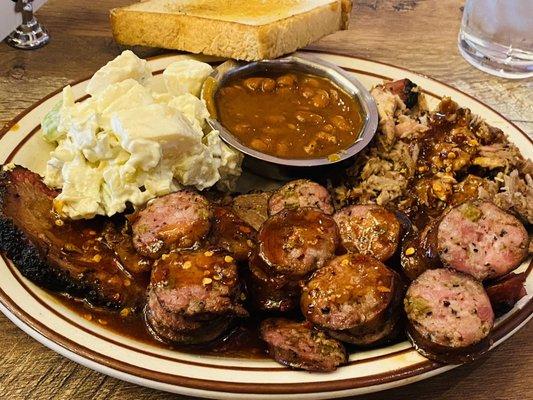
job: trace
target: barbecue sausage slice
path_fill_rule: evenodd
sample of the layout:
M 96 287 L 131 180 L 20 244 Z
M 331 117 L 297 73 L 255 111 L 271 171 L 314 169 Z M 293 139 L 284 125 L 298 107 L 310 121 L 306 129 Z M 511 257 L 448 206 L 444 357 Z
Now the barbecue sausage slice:
M 327 265 L 315 272 L 304 287 L 300 303 L 302 312 L 305 318 L 320 328 L 325 329 L 340 339 L 353 343 L 359 342 L 358 338 L 375 333 L 384 332 L 375 336 L 376 341 L 384 338 L 387 334 L 385 325 L 388 320 L 395 317 L 401 299 L 402 287 L 398 274 L 393 271 L 377 260 L 370 256 L 359 254 L 347 254 L 330 260 Z M 360 339 L 366 344 L 372 344 L 371 341 Z M 353 340 L 345 340 L 352 335 Z
M 340 331 L 328 331 L 331 337 L 346 343 L 352 344 L 361 347 L 374 347 L 383 345 L 397 338 L 399 335 L 403 326 L 400 309 L 396 303 L 393 308 L 390 316 L 381 323 L 372 328 L 368 328 Z
M 186 252 L 165 254 L 154 266 L 151 277 L 150 287 L 154 292 L 162 306 L 167 310 L 187 316 L 212 315 L 229 315 L 246 316 L 247 314 L 241 303 L 241 287 L 236 264 L 233 258 L 226 253 L 201 250 Z
M 407 291 L 404 301 L 404 306 L 408 321 L 408 334 L 416 349 L 426 357 L 443 362 L 466 362 L 489 349 L 488 337 L 494 323 L 494 315 L 489 298 L 482 285 L 471 276 L 446 268 L 440 268 L 426 271 L 413 281 Z
M 214 215 L 210 237 L 210 243 L 214 246 L 228 252 L 238 261 L 246 261 L 255 247 L 256 231 L 248 224 L 236 215 L 230 208 L 217 206 L 219 207 L 214 207 L 213 214 Z
M 327 189 L 319 184 L 309 180 L 303 179 L 292 181 L 287 183 L 274 192 L 269 199 L 268 206 L 269 215 L 273 215 L 285 209 L 295 209 L 301 207 L 312 207 L 317 208 L 328 215 L 333 214 L 334 210 L 331 197 Z
M 164 252 L 173 249 L 182 249 L 191 248 L 199 243 L 208 233 L 211 225 L 212 212 L 208 200 L 196 192 L 189 190 L 181 190 L 152 200 L 147 207 L 131 217 L 134 247 L 140 254 L 148 257 L 157 258 Z
M 211 342 L 222 336 L 228 329 L 233 319 L 222 316 L 203 321 L 185 317 L 177 313 L 170 312 L 162 306 L 153 290 L 148 290 L 147 304 L 145 310 L 145 319 L 150 332 L 160 341 L 188 345 L 202 344 Z
M 479 280 L 503 276 L 518 267 L 528 254 L 529 238 L 526 230 L 522 223 L 515 217 L 488 201 L 469 201 L 451 209 L 444 217 L 438 226 L 437 238 L 439 255 L 445 265 L 457 270 L 471 275 Z
M 528 275 L 523 271 L 522 273 L 510 273 L 487 284 L 485 288 L 490 300 L 496 315 L 502 315 L 510 311 L 521 298 L 527 295 L 527 293 L 524 285 Z
M 297 278 L 288 277 L 284 275 L 270 274 L 266 272 L 270 269 L 259 256 L 257 253 L 253 253 L 249 260 L 248 268 L 245 272 L 245 278 L 253 306 L 259 311 L 268 312 L 286 313 L 291 311 L 298 307 L 301 290 L 301 279 Z
M 343 246 L 350 252 L 356 252 L 372 256 L 381 261 L 385 261 L 391 257 L 395 252 L 399 243 L 401 230 L 401 226 L 399 221 L 395 214 L 378 205 L 354 205 L 343 208 L 334 215 L 334 219 L 338 224 Z
M 150 327 L 159 339 L 185 344 L 204 343 L 220 336 L 230 324 L 234 317 L 243 317 L 249 315 L 242 305 L 243 295 L 236 265 L 232 257 L 226 253 L 198 250 L 179 253 L 164 254 L 155 264 L 152 272 L 145 315 Z
M 259 255 L 270 268 L 269 273 L 282 274 L 295 277 L 301 277 L 323 266 L 334 254 L 339 242 L 339 235 L 337 226 L 333 218 L 314 208 L 306 207 L 293 210 L 284 210 L 269 218 L 262 226 L 258 234 L 259 250 Z
M 347 362 L 347 354 L 342 344 L 336 340 L 328 337 L 324 332 L 314 329 L 310 323 L 306 322 L 298 322 L 292 321 L 282 318 L 273 318 L 265 320 L 261 324 L 260 331 L 261 337 L 268 345 L 270 355 L 279 363 L 290 367 L 312 371 L 318 371 L 325 372 L 334 371 L 338 366 Z

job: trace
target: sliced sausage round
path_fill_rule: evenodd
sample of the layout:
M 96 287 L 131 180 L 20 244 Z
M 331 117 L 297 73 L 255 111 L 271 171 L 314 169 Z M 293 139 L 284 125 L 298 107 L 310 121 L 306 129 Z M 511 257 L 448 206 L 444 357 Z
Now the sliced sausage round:
M 298 307 L 301 290 L 300 278 L 291 278 L 284 275 L 271 275 L 266 272 L 269 268 L 255 252 L 249 259 L 248 268 L 245 275 L 250 296 L 252 303 L 257 310 L 267 312 L 276 312 L 285 313 L 293 310 Z
M 354 205 L 343 208 L 333 216 L 338 225 L 342 242 L 347 251 L 360 253 L 373 256 L 381 261 L 385 261 L 391 257 L 395 252 L 399 243 L 401 230 L 401 226 L 399 221 L 395 214 L 378 205 Z
M 316 271 L 311 277 L 303 289 L 300 306 L 305 318 L 321 328 L 334 331 L 378 329 L 390 315 L 399 298 L 399 292 L 401 285 L 398 275 L 373 257 L 357 253 L 339 256 L 328 262 L 326 266 Z
M 307 207 L 294 210 L 284 210 L 269 218 L 262 226 L 258 234 L 259 254 L 273 273 L 294 276 L 303 276 L 324 265 L 334 254 L 339 242 L 338 228 L 333 219 L 317 209 Z
M 413 281 L 407 291 L 404 301 L 404 306 L 408 321 L 409 335 L 415 346 L 423 355 L 441 361 L 450 362 L 469 360 L 474 354 L 484 351 L 487 347 L 482 343 L 488 336 L 493 326 L 494 316 L 490 301 L 482 285 L 471 276 L 445 268 L 424 271 L 415 281 Z
M 173 249 L 179 249 L 192 248 L 209 233 L 212 212 L 208 201 L 198 193 L 188 190 L 182 190 L 155 199 L 149 203 L 147 207 L 135 214 L 132 218 L 133 244 L 136 250 L 142 255 L 154 258 L 158 257 L 164 252 Z
M 328 337 L 324 332 L 314 329 L 310 323 L 306 322 L 298 322 L 292 321 L 282 318 L 265 319 L 261 324 L 260 330 L 261 338 L 267 343 L 270 355 L 279 363 L 290 367 L 312 371 L 320 371 L 324 372 L 333 371 L 339 366 L 347 362 L 347 354 L 342 344 L 336 340 Z
M 152 272 L 145 312 L 147 323 L 156 336 L 162 340 L 185 344 L 205 343 L 220 337 L 230 325 L 234 317 L 240 317 L 249 315 L 242 305 L 243 297 L 235 263 L 232 257 L 227 254 L 201 250 L 178 253 L 164 254 L 155 264 Z
M 149 290 L 147 302 L 145 310 L 145 318 L 150 331 L 161 341 L 170 342 L 187 345 L 200 344 L 211 342 L 223 335 L 230 326 L 232 319 L 225 316 L 222 316 L 203 321 L 183 316 L 177 313 L 170 312 L 162 306 L 153 290 Z
M 212 226 L 212 230 L 210 234 L 210 241 L 213 246 L 220 248 L 230 253 L 237 261 L 244 261 L 248 259 L 255 246 L 256 232 L 251 226 L 235 215 L 233 211 L 225 207 L 215 207 L 213 211 L 214 216 Z
M 362 347 L 382 345 L 398 337 L 402 324 L 398 307 L 395 307 L 395 312 L 381 323 L 372 328 L 359 329 L 339 331 L 328 331 L 332 337 L 341 341 Z
M 164 254 L 161 259 L 156 262 L 152 271 L 150 287 L 163 307 L 170 312 L 191 317 L 222 315 L 231 315 L 244 316 L 248 314 L 241 304 L 241 286 L 234 258 L 227 253 L 215 252 L 211 250 L 197 250 L 188 252 Z
M 519 266 L 528 254 L 529 238 L 526 230 L 522 223 L 515 217 L 488 201 L 469 201 L 451 209 L 442 219 L 438 227 L 437 238 L 439 255 L 445 265 L 471 275 L 480 280 L 502 276 Z
M 525 283 L 527 276 L 525 272 L 515 274 L 517 273 L 511 273 L 491 282 L 486 286 L 486 290 L 494 310 L 497 315 L 503 315 L 512 309 L 517 302 L 527 294 L 525 287 Z
M 274 192 L 270 198 L 268 204 L 269 215 L 274 215 L 285 209 L 295 209 L 301 207 L 312 207 L 317 208 L 328 215 L 333 214 L 334 210 L 331 196 L 326 188 L 312 181 L 303 179 L 292 181 L 287 183 Z

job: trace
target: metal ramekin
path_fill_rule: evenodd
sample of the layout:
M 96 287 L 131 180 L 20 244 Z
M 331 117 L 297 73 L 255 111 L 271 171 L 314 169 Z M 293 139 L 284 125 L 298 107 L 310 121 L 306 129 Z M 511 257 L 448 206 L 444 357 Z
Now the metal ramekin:
M 226 61 L 215 69 L 203 84 L 201 97 L 206 101 L 210 116 L 207 121 L 211 128 L 219 131 L 221 137 L 225 142 L 245 155 L 244 167 L 259 175 L 278 180 L 292 179 L 298 177 L 323 177 L 347 166 L 352 160 L 372 139 L 376 131 L 378 123 L 378 113 L 374 99 L 358 80 L 335 65 L 314 57 L 295 54 L 279 59 L 246 63 L 233 60 Z M 330 158 L 326 157 L 307 159 L 292 159 L 280 158 L 257 151 L 243 144 L 217 120 L 217 113 L 215 101 L 215 92 L 231 78 L 248 76 L 259 73 L 272 72 L 289 72 L 295 70 L 328 78 L 347 93 L 355 97 L 360 102 L 364 122 L 358 138 L 350 147 L 337 153 L 338 157 L 334 161 Z

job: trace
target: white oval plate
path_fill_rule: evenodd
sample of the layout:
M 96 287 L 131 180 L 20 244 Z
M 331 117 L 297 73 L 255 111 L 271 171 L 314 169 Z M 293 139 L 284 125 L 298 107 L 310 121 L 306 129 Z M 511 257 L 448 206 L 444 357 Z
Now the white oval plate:
M 349 364 L 332 373 L 311 373 L 289 370 L 269 360 L 252 360 L 195 355 L 164 349 L 121 336 L 85 319 L 67 308 L 52 296 L 22 277 L 9 261 L 4 258 L 0 260 L 0 310 L 19 327 L 38 341 L 66 357 L 90 368 L 126 381 L 162 390 L 194 396 L 230 399 L 303 399 L 332 398 L 384 390 L 430 377 L 455 367 L 437 364 L 422 357 L 406 342 L 383 348 L 355 353 L 350 356 Z M 314 53 L 314 55 L 338 65 L 352 73 L 368 88 L 385 80 L 409 78 L 423 88 L 432 107 L 444 96 L 450 96 L 461 105 L 486 119 L 488 123 L 502 129 L 521 150 L 525 157 L 533 158 L 533 143 L 524 132 L 493 110 L 470 96 L 444 84 L 400 68 L 367 60 L 332 54 Z M 15 162 L 42 174 L 50 148 L 39 136 L 40 120 L 60 98 L 60 90 L 41 100 L 20 115 L 0 133 L 0 163 Z M 508 313 L 498 320 L 493 336 L 495 346 L 507 339 L 529 320 L 533 314 L 533 300 L 529 293 Z M 187 56 L 167 55 L 151 59 L 149 63 L 153 71 L 160 71 L 177 58 Z M 73 84 L 74 94 L 81 100 L 84 96 L 88 78 Z M 533 294 L 533 277 L 529 273 L 527 281 L 527 292 Z M 529 260 L 519 268 L 528 271 Z

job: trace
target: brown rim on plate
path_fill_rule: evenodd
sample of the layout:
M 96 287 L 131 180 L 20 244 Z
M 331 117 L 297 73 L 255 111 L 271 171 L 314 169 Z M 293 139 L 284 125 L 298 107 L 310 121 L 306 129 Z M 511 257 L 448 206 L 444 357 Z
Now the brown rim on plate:
M 202 390 L 212 390 L 222 392 L 227 392 L 257 394 L 289 394 L 337 391 L 367 387 L 402 380 L 435 370 L 444 366 L 430 361 L 424 361 L 396 371 L 388 372 L 357 378 L 318 382 L 273 384 L 263 383 L 243 383 L 206 380 L 166 374 L 141 368 L 99 353 L 72 341 L 49 328 L 29 315 L 16 304 L 4 291 L 0 289 L 0 301 L 18 320 L 29 326 L 32 330 L 70 352 L 113 369 L 130 375 L 163 383 Z M 496 341 L 502 339 L 517 328 L 527 320 L 533 312 L 533 301 L 530 300 L 522 309 L 516 311 L 494 330 L 492 338 Z M 27 114 L 52 96 L 61 92 L 61 88 L 42 99 L 21 113 L 0 131 L 0 139 Z M 452 89 L 468 97 L 496 114 L 512 126 L 532 143 L 533 140 L 512 122 L 508 120 L 498 112 L 471 96 L 446 84 L 432 79 L 434 81 Z M 23 139 L 24 143 L 19 143 L 9 156 L 11 160 L 27 141 L 39 130 L 38 125 Z M 358 58 L 330 52 L 313 51 L 318 53 L 337 55 L 352 59 Z M 417 73 L 390 64 L 375 62 L 402 70 L 416 74 Z M 344 68 L 362 74 L 372 75 L 364 71 Z M 397 353 L 391 353 L 377 358 L 389 358 Z M 9 267 L 10 271 L 20 283 L 19 276 Z M 400 353 L 415 351 L 410 348 L 400 351 Z M 71 84 L 78 84 L 88 79 L 83 79 Z M 527 273 L 531 271 L 533 263 L 531 261 Z M 425 92 L 429 95 L 440 98 L 432 93 Z M 23 284 L 23 288 L 28 292 L 28 287 Z M 391 80 L 391 78 L 380 76 L 380 78 Z M 366 61 L 374 62 L 367 59 L 359 58 Z M 32 297 L 36 295 L 29 291 Z M 166 57 L 162 55 L 154 58 Z M 227 368 L 220 365 L 221 369 Z
M 339 391 L 376 385 L 404 379 L 434 370 L 445 365 L 427 360 L 408 367 L 391 372 L 382 373 L 359 378 L 347 379 L 325 382 L 272 384 L 260 383 L 239 383 L 203 380 L 175 375 L 171 375 L 145 369 L 112 358 L 98 353 L 67 338 L 58 334 L 20 309 L 16 303 L 0 288 L 0 300 L 4 306 L 18 318 L 38 333 L 69 351 L 118 371 L 143 378 L 147 378 L 158 382 L 197 389 L 239 393 L 260 394 L 288 394 Z M 533 301 L 529 301 L 523 309 L 516 312 L 492 332 L 493 341 L 497 341 L 504 337 L 522 324 L 533 311 Z M 533 260 L 528 270 L 532 270 Z

